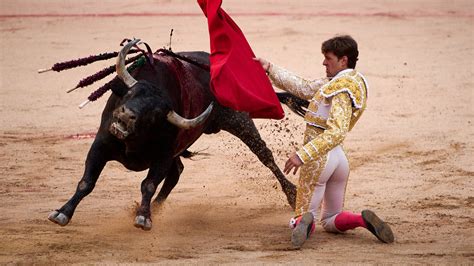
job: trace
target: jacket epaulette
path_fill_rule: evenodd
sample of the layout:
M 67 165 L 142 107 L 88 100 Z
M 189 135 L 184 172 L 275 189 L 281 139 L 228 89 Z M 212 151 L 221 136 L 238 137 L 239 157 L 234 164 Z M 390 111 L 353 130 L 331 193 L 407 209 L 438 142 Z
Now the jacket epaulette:
M 364 85 L 359 82 L 352 73 L 357 74 L 353 70 L 352 72 L 332 80 L 328 83 L 321 87 L 320 91 L 321 95 L 326 98 L 330 98 L 339 93 L 345 92 L 348 93 L 352 101 L 353 107 L 357 109 L 361 109 L 363 107 L 365 100 Z

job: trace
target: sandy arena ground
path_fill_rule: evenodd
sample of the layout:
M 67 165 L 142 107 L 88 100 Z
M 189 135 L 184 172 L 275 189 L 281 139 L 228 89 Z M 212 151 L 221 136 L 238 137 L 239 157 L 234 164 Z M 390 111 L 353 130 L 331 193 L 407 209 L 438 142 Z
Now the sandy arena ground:
M 396 235 L 395 244 L 381 244 L 368 231 L 361 229 L 338 235 L 325 233 L 319 224 L 315 234 L 301 250 L 292 250 L 287 223 L 292 214 L 274 177 L 244 145 L 227 133 L 202 137 L 190 150 L 204 152 L 193 160 L 184 160 L 185 169 L 180 181 L 163 208 L 153 212 L 153 228 L 149 233 L 133 227 L 134 209 L 141 197 L 139 185 L 146 172 L 134 173 L 115 162 L 107 165 L 93 193 L 81 202 L 69 226 L 61 227 L 46 220 L 48 213 L 62 205 L 73 193 L 82 174 L 86 154 L 92 142 L 107 96 L 81 110 L 76 107 L 102 83 L 66 94 L 82 78 L 115 62 L 113 60 L 59 73 L 53 72 L 38 74 L 37 69 L 49 67 L 56 62 L 118 49 L 122 38 L 139 37 L 152 45 L 154 50 L 168 45 L 169 31 L 174 28 L 173 51 L 210 50 L 206 22 L 195 1 L 183 0 L 109 0 L 103 1 L 41 0 L 1 0 L 0 8 L 0 264 L 145 263 L 181 264 L 284 264 L 371 263 L 474 264 L 474 166 L 473 162 L 474 4 L 471 0 L 332 1 L 225 0 L 223 6 L 244 31 L 256 54 L 306 77 L 324 76 L 319 43 L 339 33 L 352 34 L 360 45 L 358 70 L 365 74 L 371 84 L 367 111 L 345 142 L 353 168 L 347 190 L 345 209 L 356 211 L 370 208 L 390 223 Z M 283 121 L 261 120 L 256 121 L 262 135 L 282 168 L 287 157 L 302 142 L 303 120 L 286 109 L 287 116 Z M 298 176 L 289 175 L 294 183 Z

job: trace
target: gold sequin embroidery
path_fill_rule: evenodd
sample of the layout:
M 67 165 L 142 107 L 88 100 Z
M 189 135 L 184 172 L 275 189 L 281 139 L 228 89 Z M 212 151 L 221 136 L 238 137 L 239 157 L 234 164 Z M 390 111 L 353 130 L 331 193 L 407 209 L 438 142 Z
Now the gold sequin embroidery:
M 298 150 L 297 153 L 300 158 L 305 163 L 321 157 L 326 154 L 332 149 L 341 143 L 349 130 L 352 114 L 352 106 L 350 96 L 346 93 L 340 93 L 332 98 L 332 103 L 330 115 L 327 121 L 327 129 L 322 133 L 316 136 L 310 141 L 304 145 L 302 149 Z
M 323 96 L 328 98 L 342 92 L 347 92 L 351 98 L 353 106 L 357 109 L 361 109 L 365 101 L 365 92 L 364 87 L 355 77 L 348 75 L 343 76 L 335 79 L 330 82 L 326 85 L 321 88 L 321 93 Z
M 300 98 L 308 100 L 312 99 L 313 97 L 320 88 L 330 80 L 326 78 L 314 80 L 308 80 L 300 77 L 283 68 L 272 64 L 271 69 L 269 73 L 269 77 L 275 87 L 286 91 Z

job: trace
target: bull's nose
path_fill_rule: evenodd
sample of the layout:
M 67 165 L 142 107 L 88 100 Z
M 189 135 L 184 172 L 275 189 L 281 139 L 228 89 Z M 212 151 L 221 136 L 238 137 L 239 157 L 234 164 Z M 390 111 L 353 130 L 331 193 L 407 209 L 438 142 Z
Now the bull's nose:
M 129 135 L 134 133 L 135 129 L 135 125 L 137 117 L 135 112 L 125 106 L 121 106 L 115 110 L 113 116 L 113 120 L 110 126 L 109 131 L 119 139 L 126 139 Z

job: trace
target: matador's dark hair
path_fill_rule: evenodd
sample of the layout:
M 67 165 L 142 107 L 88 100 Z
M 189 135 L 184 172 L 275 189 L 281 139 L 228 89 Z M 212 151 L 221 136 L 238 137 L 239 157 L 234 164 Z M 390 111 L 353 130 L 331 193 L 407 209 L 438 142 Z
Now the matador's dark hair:
M 347 56 L 348 60 L 348 68 L 355 68 L 359 53 L 358 48 L 357 42 L 349 35 L 341 35 L 332 38 L 322 43 L 321 49 L 322 53 L 332 52 L 339 58 L 344 57 L 342 56 Z

